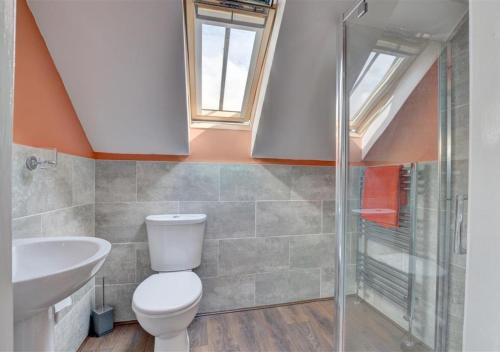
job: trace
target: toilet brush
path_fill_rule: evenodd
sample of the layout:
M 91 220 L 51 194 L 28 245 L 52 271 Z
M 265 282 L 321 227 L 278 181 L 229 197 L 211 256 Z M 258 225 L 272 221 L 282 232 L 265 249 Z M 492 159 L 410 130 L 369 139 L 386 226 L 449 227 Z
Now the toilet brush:
M 99 308 L 92 309 L 91 314 L 91 325 L 90 330 L 93 336 L 99 337 L 105 335 L 109 333 L 113 330 L 113 307 L 109 306 L 105 304 L 105 279 L 103 276 L 102 281 L 102 295 L 101 304 Z

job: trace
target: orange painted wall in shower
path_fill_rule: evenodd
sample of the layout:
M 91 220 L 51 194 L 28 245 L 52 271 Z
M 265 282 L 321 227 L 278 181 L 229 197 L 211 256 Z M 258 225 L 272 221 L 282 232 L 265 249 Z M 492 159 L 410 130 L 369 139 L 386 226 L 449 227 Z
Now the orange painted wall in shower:
M 14 118 L 14 125 L 13 138 L 15 143 L 38 147 L 56 147 L 60 152 L 88 157 L 93 157 L 93 151 L 87 138 L 57 70 L 42 37 L 32 14 L 27 5 L 26 0 L 17 0 L 16 46 L 15 63 Z
M 434 161 L 438 159 L 438 120 L 439 116 L 438 105 L 438 66 L 436 62 L 429 70 L 408 98 L 397 114 L 379 139 L 371 149 L 364 160 L 367 164 L 388 163 L 400 163 L 424 161 Z

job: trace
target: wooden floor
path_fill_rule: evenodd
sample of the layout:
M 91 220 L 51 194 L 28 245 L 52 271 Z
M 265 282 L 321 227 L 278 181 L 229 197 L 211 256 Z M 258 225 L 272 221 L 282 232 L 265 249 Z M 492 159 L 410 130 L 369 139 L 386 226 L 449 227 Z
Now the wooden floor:
M 334 312 L 333 301 L 327 300 L 270 308 L 197 317 L 190 326 L 189 331 L 192 352 L 282 352 L 295 351 L 312 352 L 333 350 Z M 351 300 L 348 306 L 347 335 L 346 339 L 347 349 L 351 351 L 378 351 L 382 352 L 401 351 L 400 344 L 405 332 L 365 303 L 355 303 Z M 153 352 L 154 339 L 140 328 L 138 324 L 118 325 L 111 334 L 100 338 L 87 337 L 78 352 L 115 352 L 122 351 Z M 425 351 L 424 347 L 418 351 Z

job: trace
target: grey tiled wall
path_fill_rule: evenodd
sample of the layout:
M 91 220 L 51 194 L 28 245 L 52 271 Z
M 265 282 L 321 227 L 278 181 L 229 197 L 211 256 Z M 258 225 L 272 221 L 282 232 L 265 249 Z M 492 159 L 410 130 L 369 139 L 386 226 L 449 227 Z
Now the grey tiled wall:
M 96 162 L 96 235 L 113 243 L 112 253 L 98 276 L 105 276 L 107 281 L 108 302 L 115 305 L 117 321 L 136 319 L 130 307 L 132 294 L 137 285 L 151 274 L 144 220 L 147 214 L 174 213 L 206 213 L 208 217 L 201 266 L 195 270 L 203 280 L 203 295 L 200 312 L 209 312 L 333 296 L 334 222 L 334 167 L 322 167 L 273 165 L 149 162 L 119 161 L 100 161 Z
M 57 167 L 52 169 L 29 171 L 25 166 L 26 157 L 33 155 L 44 158 L 51 158 L 53 153 L 43 149 L 14 145 L 13 150 L 12 180 L 13 194 L 13 239 L 44 236 L 78 235 L 93 236 L 95 227 L 94 194 L 94 174 L 95 160 L 59 154 Z M 65 309 L 57 314 L 56 335 L 56 349 L 60 351 L 75 351 L 88 334 L 89 315 L 94 295 L 94 284 L 93 280 L 72 295 L 73 305 Z
M 461 26 L 451 41 L 452 78 L 451 95 L 451 108 L 452 176 L 451 189 L 453 198 L 459 194 L 468 195 L 469 140 L 469 25 L 467 20 Z M 466 255 L 452 253 L 450 269 L 450 291 L 449 312 L 448 351 L 462 351 L 464 303 L 465 289 Z M 451 234 L 455 229 L 455 205 L 453 201 L 451 215 Z M 467 219 L 467 208 L 465 203 L 464 219 Z M 466 222 L 463 227 L 467 228 Z

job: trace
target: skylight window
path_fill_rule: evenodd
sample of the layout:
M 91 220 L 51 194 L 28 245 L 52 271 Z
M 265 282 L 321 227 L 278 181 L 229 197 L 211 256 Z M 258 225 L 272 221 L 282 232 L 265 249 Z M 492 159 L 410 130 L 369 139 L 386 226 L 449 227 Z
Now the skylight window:
M 366 131 L 370 124 L 377 120 L 386 105 L 388 105 L 397 83 L 400 77 L 402 77 L 415 59 L 427 45 L 427 40 L 418 39 L 410 39 L 401 36 L 400 32 L 387 32 L 382 39 L 377 40 L 375 47 L 371 51 L 350 92 L 349 102 L 350 124 L 350 128 L 351 132 L 361 135 Z
M 215 6 L 216 1 L 185 0 L 186 4 L 186 25 L 187 29 L 191 116 L 193 122 L 249 123 L 253 116 L 255 97 L 257 92 L 271 28 L 273 20 L 274 10 L 270 8 L 255 8 L 251 11 Z
M 201 109 L 203 114 L 209 114 L 214 111 L 221 111 L 241 114 L 249 76 L 257 33 L 253 30 L 230 28 L 224 26 L 202 23 L 201 28 L 201 46 L 202 50 L 201 61 Z
M 374 98 L 378 89 L 389 79 L 402 60 L 399 56 L 380 52 L 372 51 L 369 56 L 351 92 L 350 99 L 350 120 L 353 121 L 359 116 L 363 107 L 368 106 L 370 100 Z

